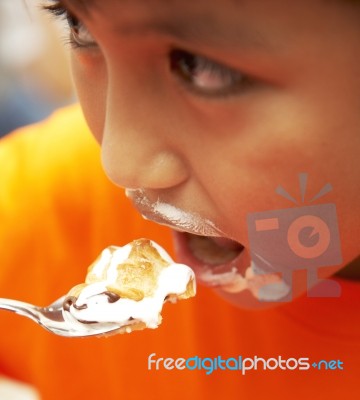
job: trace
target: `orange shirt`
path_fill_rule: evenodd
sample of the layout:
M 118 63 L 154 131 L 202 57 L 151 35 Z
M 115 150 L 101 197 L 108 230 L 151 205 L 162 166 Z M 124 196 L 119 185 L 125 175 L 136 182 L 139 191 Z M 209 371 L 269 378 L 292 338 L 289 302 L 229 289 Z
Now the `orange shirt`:
M 157 329 L 104 338 L 67 339 L 50 334 L 29 320 L 0 310 L 0 373 L 30 383 L 39 389 L 43 400 L 102 399 L 272 399 L 356 399 L 360 373 L 360 296 L 358 283 L 340 280 L 343 296 L 332 299 L 312 299 L 305 297 L 275 309 L 260 311 L 245 311 L 228 304 L 209 289 L 199 286 L 196 298 L 164 306 L 162 325 Z M 58 112 L 47 121 L 8 136 L 0 143 L 0 296 L 19 299 L 44 306 L 67 292 L 73 285 L 83 282 L 87 267 L 105 247 L 111 244 L 122 245 L 136 238 L 149 237 L 171 251 L 171 239 L 168 229 L 143 220 L 133 209 L 121 190 L 113 186 L 103 174 L 99 159 L 99 149 L 87 129 L 77 105 Z M 148 367 L 149 355 L 155 362 L 160 358 L 192 358 L 187 365 L 194 366 L 194 357 L 218 359 L 218 368 L 209 374 L 210 360 L 205 360 L 202 369 L 166 369 L 161 361 Z M 266 359 L 257 361 L 258 370 L 234 370 L 240 356 L 247 367 L 256 357 Z M 322 361 L 320 369 L 311 365 L 321 360 L 334 361 L 328 364 Z M 228 361 L 229 369 L 225 369 L 228 357 L 237 359 Z M 175 361 L 169 360 L 167 366 L 175 366 Z M 284 368 L 270 369 L 277 363 Z M 301 370 L 299 362 L 310 368 Z M 267 360 L 270 368 L 262 369 Z M 186 361 L 178 361 L 180 367 Z

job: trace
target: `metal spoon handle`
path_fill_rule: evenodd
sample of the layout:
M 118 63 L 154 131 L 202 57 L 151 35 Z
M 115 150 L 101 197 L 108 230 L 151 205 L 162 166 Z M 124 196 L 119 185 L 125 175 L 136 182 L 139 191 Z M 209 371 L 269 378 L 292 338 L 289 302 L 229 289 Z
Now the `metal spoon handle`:
M 0 309 L 10 311 L 29 318 L 38 323 L 39 323 L 40 319 L 40 315 L 36 308 L 31 304 L 16 300 L 8 299 L 4 298 L 0 298 Z

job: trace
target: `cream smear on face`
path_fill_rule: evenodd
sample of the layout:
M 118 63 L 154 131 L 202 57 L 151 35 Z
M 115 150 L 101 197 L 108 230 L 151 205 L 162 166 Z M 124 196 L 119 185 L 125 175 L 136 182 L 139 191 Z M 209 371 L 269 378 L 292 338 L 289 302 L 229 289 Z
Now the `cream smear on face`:
M 168 203 L 162 202 L 159 198 L 156 202 L 151 202 L 142 189 L 126 189 L 126 194 L 133 202 L 145 219 L 151 220 L 160 224 L 169 226 L 178 230 L 204 236 L 210 236 L 217 237 L 226 236 L 211 220 L 201 217 L 198 213 L 182 210 L 175 206 Z
M 255 298 L 261 301 L 279 301 L 287 296 L 290 292 L 290 288 L 288 284 L 276 274 L 262 273 L 256 268 L 252 260 L 250 266 L 246 268 L 244 275 L 243 275 L 234 267 L 227 272 L 215 274 L 211 268 L 206 268 L 202 271 L 198 273 L 198 280 L 208 286 L 218 288 L 228 293 L 236 294 L 248 289 Z M 257 273 L 254 272 L 256 269 Z
M 290 292 L 290 288 L 288 284 L 276 274 L 271 274 L 267 273 L 261 274 L 256 267 L 257 273 L 255 273 L 254 263 L 251 260 L 251 265 L 246 270 L 243 277 L 234 267 L 230 272 L 217 275 L 212 273 L 211 270 L 204 271 L 204 273 L 200 274 L 199 279 L 211 286 L 215 286 L 226 292 L 236 294 L 248 289 L 257 300 L 270 302 L 275 301 L 280 301 L 286 297 Z

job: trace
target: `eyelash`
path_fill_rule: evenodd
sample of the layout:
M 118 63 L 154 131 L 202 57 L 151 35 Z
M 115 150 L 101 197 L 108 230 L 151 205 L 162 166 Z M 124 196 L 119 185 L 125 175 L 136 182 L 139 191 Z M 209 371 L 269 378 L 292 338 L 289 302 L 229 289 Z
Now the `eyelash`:
M 51 4 L 43 4 L 42 7 L 44 10 L 49 12 L 55 16 L 56 17 L 61 17 L 68 13 L 67 12 L 66 8 L 62 5 L 61 1 L 52 0 L 54 1 L 49 0 L 51 1 Z
M 187 88 L 196 94 L 205 97 L 215 97 L 213 98 L 226 97 L 243 93 L 256 81 L 242 73 L 203 56 L 183 50 L 173 48 L 169 53 L 169 65 L 170 69 L 182 82 Z M 76 30 L 76 25 L 82 26 L 86 29 L 78 19 L 69 12 L 67 8 L 63 6 L 62 2 L 53 0 L 52 4 L 43 6 L 43 8 L 57 18 L 61 18 L 67 21 L 70 31 L 68 41 L 72 48 L 85 49 L 98 46 L 94 40 L 81 40 L 80 36 Z M 200 86 L 196 84 L 196 79 L 201 78 L 201 74 L 205 75 L 200 80 Z M 212 85 L 213 87 L 205 89 L 204 82 Z
M 86 48 L 95 47 L 96 45 L 95 41 L 89 41 L 81 40 L 79 36 L 76 32 L 76 25 L 82 25 L 80 21 L 63 5 L 61 1 L 57 1 L 53 0 L 52 4 L 44 5 L 43 9 L 48 12 L 55 17 L 66 21 L 67 25 L 69 29 L 69 35 L 66 40 L 66 44 L 68 44 L 73 48 Z

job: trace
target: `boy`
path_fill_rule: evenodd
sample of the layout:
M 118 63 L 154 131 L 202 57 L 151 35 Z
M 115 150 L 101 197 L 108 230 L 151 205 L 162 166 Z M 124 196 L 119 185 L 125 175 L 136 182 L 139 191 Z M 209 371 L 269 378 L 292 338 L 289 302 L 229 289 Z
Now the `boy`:
M 127 189 L 127 196 L 144 217 L 173 228 L 177 257 L 194 267 L 200 280 L 215 287 L 217 292 L 230 303 L 221 301 L 208 290 L 200 290 L 196 301 L 180 304 L 164 318 L 164 326 L 157 331 L 112 338 L 107 342 L 67 343 L 27 327 L 40 338 L 36 345 L 45 353 L 39 362 L 30 362 L 21 374 L 17 369 L 17 358 L 5 349 L 20 340 L 13 337 L 0 345 L 7 374 L 34 383 L 46 398 L 57 398 L 53 391 L 64 381 L 75 388 L 64 397 L 75 398 L 82 392 L 88 397 L 162 398 L 239 398 L 323 398 L 352 397 L 358 371 L 360 327 L 359 322 L 358 264 L 359 198 L 360 167 L 358 163 L 360 118 L 359 113 L 360 10 L 358 2 L 342 1 L 181 1 L 66 1 L 49 5 L 53 13 L 66 16 L 70 31 L 74 79 L 88 127 L 101 144 L 104 170 L 114 183 Z M 55 288 L 54 279 L 64 274 L 77 276 L 74 270 L 108 239 L 120 244 L 139 236 L 148 236 L 169 247 L 168 230 L 142 221 L 130 211 L 127 201 L 104 182 L 94 161 L 96 151 L 83 135 L 84 127 L 75 109 L 42 127 L 43 133 L 52 130 L 57 123 L 62 131 L 50 138 L 38 133 L 11 139 L 2 147 L 3 161 L 15 146 L 24 150 L 23 141 L 41 142 L 42 149 L 35 148 L 29 176 L 35 189 L 37 206 L 53 216 L 31 230 L 31 242 L 24 242 L 28 280 L 43 279 L 42 292 L 30 301 L 40 303 Z M 288 200 L 273 194 L 279 184 L 291 194 L 297 193 L 297 174 L 308 172 L 307 192 L 312 199 L 328 181 L 334 189 L 326 198 L 329 203 L 335 203 L 341 241 L 341 260 L 335 250 L 329 266 L 318 272 L 323 279 L 337 271 L 353 280 L 337 279 L 341 292 L 326 292 L 327 297 L 303 297 L 280 307 L 256 312 L 242 311 L 242 307 L 261 308 L 276 305 L 272 300 L 301 296 L 309 287 L 301 271 L 266 269 L 257 274 L 249 267 L 255 254 L 247 233 L 247 216 L 259 212 L 289 208 Z M 4 282 L 14 277 L 14 252 L 3 251 L 6 264 Z M 279 272 L 288 279 L 277 282 L 277 291 L 264 292 L 261 277 L 274 282 Z M 19 295 L 32 295 L 28 284 L 16 283 Z M 192 359 L 187 369 L 175 369 L 176 359 Z M 15 230 L 23 245 L 27 229 Z M 11 222 L 2 234 L 9 244 Z M 14 221 L 19 218 L 9 194 Z M 51 274 L 43 260 L 54 263 Z M 22 217 L 31 206 L 22 203 Z M 38 225 L 36 213 L 28 219 Z M 67 134 L 74 143 L 64 145 Z M 70 371 L 64 378 L 64 366 L 68 364 Z M 30 156 L 25 148 L 22 163 Z M 14 283 L 7 297 L 14 297 Z M 80 165 L 86 165 L 87 171 L 79 171 Z M 55 160 L 51 148 L 58 150 Z M 14 179 L 12 169 L 7 180 Z M 52 168 L 46 167 L 50 157 Z

